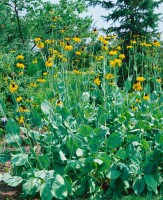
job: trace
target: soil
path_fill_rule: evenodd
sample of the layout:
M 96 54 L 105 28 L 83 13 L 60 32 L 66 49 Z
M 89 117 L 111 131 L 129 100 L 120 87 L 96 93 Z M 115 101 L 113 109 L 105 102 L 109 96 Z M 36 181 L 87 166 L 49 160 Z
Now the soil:
M 0 200 L 21 200 L 21 198 L 19 197 L 21 193 L 21 186 L 15 187 L 8 186 L 7 184 L 2 181 L 0 181 Z M 0 174 L 3 174 L 9 171 L 11 167 L 11 166 L 10 162 L 6 162 L 6 163 L 2 165 L 1 163 L 0 166 Z

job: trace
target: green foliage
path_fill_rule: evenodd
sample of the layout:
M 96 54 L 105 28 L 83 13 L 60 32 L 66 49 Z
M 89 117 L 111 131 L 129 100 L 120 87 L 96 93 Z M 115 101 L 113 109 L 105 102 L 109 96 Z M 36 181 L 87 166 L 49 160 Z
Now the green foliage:
M 111 199 L 115 200 L 125 195 L 135 199 L 135 195 L 148 199 L 161 195 L 163 190 L 162 181 L 163 128 L 163 124 L 162 61 L 162 42 L 154 41 L 148 43 L 137 38 L 129 50 L 129 64 L 125 63 L 124 59 L 126 55 L 122 54 L 124 43 L 113 35 L 101 36 L 97 37 L 97 31 L 88 32 L 91 22 L 90 18 L 82 18 L 78 15 L 86 9 L 84 1 L 62 1 L 58 4 L 43 3 L 41 7 L 40 2 L 18 1 L 17 10 L 19 14 L 24 7 L 20 2 L 24 3 L 26 12 L 25 16 L 18 15 L 22 26 L 26 22 L 26 30 L 22 29 L 23 41 L 19 30 L 15 40 L 25 44 L 14 51 L 5 53 L 13 44 L 8 44 L 0 56 L 0 92 L 1 96 L 0 103 L 0 126 L 4 135 L 0 156 L 0 162 L 3 163 L 10 160 L 11 164 L 11 171 L 0 176 L 0 180 L 12 186 L 22 185 L 22 199 L 34 199 L 38 194 L 42 200 L 62 199 Z M 127 80 L 125 78 L 122 64 L 126 65 L 127 73 Z M 120 77 L 123 86 L 119 87 L 118 82 Z M 105 2 L 106 6 L 113 6 L 110 2 Z M 85 41 L 89 35 L 92 42 Z M 16 15 L 12 11 L 10 15 Z M 30 46 L 28 41 L 33 42 Z M 130 1 L 125 2 L 130 5 Z M 18 21 L 14 21 L 16 26 Z

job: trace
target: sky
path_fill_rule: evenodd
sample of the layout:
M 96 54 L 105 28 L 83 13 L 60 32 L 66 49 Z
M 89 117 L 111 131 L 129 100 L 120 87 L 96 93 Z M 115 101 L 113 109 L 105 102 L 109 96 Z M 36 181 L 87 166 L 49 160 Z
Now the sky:
M 105 22 L 103 18 L 102 19 L 101 15 L 107 15 L 108 11 L 107 11 L 99 6 L 95 6 L 97 7 L 90 7 L 88 8 L 88 12 L 81 15 L 84 17 L 85 16 L 92 16 L 93 21 L 94 19 L 93 26 L 94 27 L 96 27 L 98 29 L 105 27 L 104 28 L 110 27 L 108 26 L 112 24 L 108 22 Z M 161 22 L 159 22 L 159 28 L 158 26 L 159 31 L 162 35 L 163 38 L 163 21 Z M 163 4 L 161 4 L 159 8 L 159 9 L 156 10 L 156 13 L 163 13 Z M 52 3 L 59 3 L 59 0 L 44 0 L 46 1 L 50 1 Z

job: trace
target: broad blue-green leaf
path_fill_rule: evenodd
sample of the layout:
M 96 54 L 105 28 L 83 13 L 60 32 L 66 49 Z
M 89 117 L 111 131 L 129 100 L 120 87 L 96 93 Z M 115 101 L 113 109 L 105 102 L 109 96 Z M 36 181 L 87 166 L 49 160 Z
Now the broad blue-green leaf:
M 120 133 L 116 132 L 112 134 L 108 137 L 107 142 L 107 147 L 110 148 L 115 148 L 120 146 L 122 142 L 123 141 L 122 136 Z
M 2 163 L 6 162 L 10 160 L 11 156 L 7 154 L 0 154 L 0 163 Z
M 87 137 L 88 136 L 90 136 L 93 130 L 91 126 L 86 125 L 82 125 L 78 128 L 80 129 L 78 130 L 80 134 Z
M 145 183 L 157 194 L 158 193 L 157 188 L 157 182 L 153 175 L 144 174 L 146 175 L 144 175 Z
M 36 178 L 32 178 L 34 177 L 30 178 L 29 181 L 28 179 L 26 183 L 24 183 L 22 189 L 24 194 L 26 195 L 35 196 L 38 191 L 40 190 L 41 184 L 41 180 Z
M 2 174 L 0 174 L 0 181 L 2 181 Z
M 14 146 L 14 147 L 18 147 L 22 145 L 22 141 L 19 135 L 10 134 L 6 134 L 5 139 L 8 144 Z
M 144 190 L 145 186 L 145 183 L 144 178 L 136 178 L 133 183 L 133 188 L 136 195 L 140 195 Z
M 61 175 L 57 174 L 54 181 L 52 185 L 52 192 L 54 197 L 58 199 L 65 199 L 67 197 L 68 193 L 66 183 L 64 179 Z
M 52 111 L 52 107 L 50 103 L 46 101 L 42 103 L 41 106 L 42 111 L 47 115 L 49 115 Z
M 3 175 L 3 181 L 9 185 L 10 186 L 16 187 L 17 186 L 22 182 L 22 178 L 18 176 L 11 176 L 10 174 L 6 173 Z
M 20 128 L 18 124 L 16 123 L 14 119 L 9 119 L 6 124 L 6 129 L 7 133 L 11 134 L 16 135 L 20 133 Z
M 16 166 L 21 166 L 25 164 L 27 162 L 28 158 L 28 154 L 22 153 L 18 153 L 20 154 L 17 154 L 13 156 L 12 157 L 12 164 Z
M 106 177 L 108 177 L 110 179 L 117 179 L 121 174 L 121 172 L 117 170 L 113 170 L 109 171 L 109 172 Z
M 40 195 L 42 200 L 49 200 L 53 199 L 52 190 L 51 191 L 52 187 L 52 180 L 48 180 L 44 183 L 43 183 L 40 189 Z

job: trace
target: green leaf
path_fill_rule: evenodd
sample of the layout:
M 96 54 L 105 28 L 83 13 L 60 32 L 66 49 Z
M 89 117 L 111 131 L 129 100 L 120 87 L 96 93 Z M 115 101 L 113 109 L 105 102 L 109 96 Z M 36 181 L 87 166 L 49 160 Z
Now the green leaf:
M 113 170 L 109 171 L 109 172 L 106 176 L 107 178 L 112 179 L 117 179 L 121 174 L 121 172 L 117 170 Z
M 116 153 L 116 157 L 120 159 L 125 160 L 127 156 L 126 153 L 127 152 L 123 149 L 118 149 L 118 151 Z
M 38 160 L 41 168 L 46 169 L 48 168 L 50 163 L 49 158 L 49 156 L 47 155 L 40 155 L 39 157 L 38 155 Z
M 125 83 L 125 88 L 128 92 L 131 88 L 131 85 L 132 77 L 128 77 L 128 78 Z
M 120 146 L 123 140 L 122 137 L 123 136 L 119 133 L 116 132 L 112 134 L 108 137 L 107 142 L 107 147 L 110 148 L 115 148 Z
M 71 194 L 72 190 L 72 182 L 71 178 L 67 175 L 65 175 L 64 178 L 66 183 L 68 194 Z
M 52 186 L 52 180 L 48 180 L 43 184 L 42 185 L 40 191 L 40 195 L 42 200 L 49 200 L 53 199 L 52 190 L 51 192 Z
M 66 196 L 67 198 L 68 193 L 66 183 L 64 179 L 61 175 L 57 174 L 54 181 L 52 185 L 52 192 L 54 197 L 58 199 L 65 199 Z
M 47 115 L 49 115 L 52 111 L 52 107 L 50 103 L 46 101 L 42 103 L 41 106 L 42 111 Z
M 54 123 L 55 121 L 56 126 L 62 125 L 62 115 L 59 113 L 57 113 L 53 115 Z
M 12 157 L 12 164 L 14 164 L 16 166 L 21 166 L 25 164 L 27 162 L 28 158 L 28 154 L 20 153 L 18 154 L 17 154 L 13 156 Z
M 9 185 L 10 186 L 16 187 L 17 186 L 22 182 L 22 178 L 18 176 L 11 176 L 10 174 L 6 173 L 3 175 L 3 181 Z
M 157 188 L 157 182 L 153 175 L 149 175 L 145 174 L 144 176 L 145 182 L 156 194 L 158 193 Z
M 2 163 L 6 162 L 10 160 L 11 156 L 7 154 L 0 154 L 0 163 Z
M 30 178 L 31 179 L 27 180 L 27 182 L 23 184 L 22 190 L 25 195 L 28 196 L 35 196 L 38 191 L 40 190 L 41 184 L 41 180 L 40 180 L 36 178 L 32 178 L 34 177 Z
M 18 124 L 16 123 L 14 119 L 9 119 L 6 124 L 6 130 L 9 134 L 18 135 L 20 132 L 20 128 Z
M 141 143 L 143 147 L 146 151 L 149 150 L 150 147 L 149 142 L 144 139 L 143 140 L 142 138 Z
M 78 130 L 80 134 L 87 137 L 88 136 L 90 136 L 93 130 L 92 127 L 91 127 L 87 125 L 82 125 L 78 128 L 80 129 Z
M 5 139 L 8 144 L 15 147 L 18 147 L 22 145 L 22 141 L 19 135 L 7 134 L 6 133 Z
M 140 195 L 144 190 L 145 186 L 145 183 L 144 178 L 139 178 L 139 177 L 135 179 L 133 183 L 133 188 L 136 195 Z

